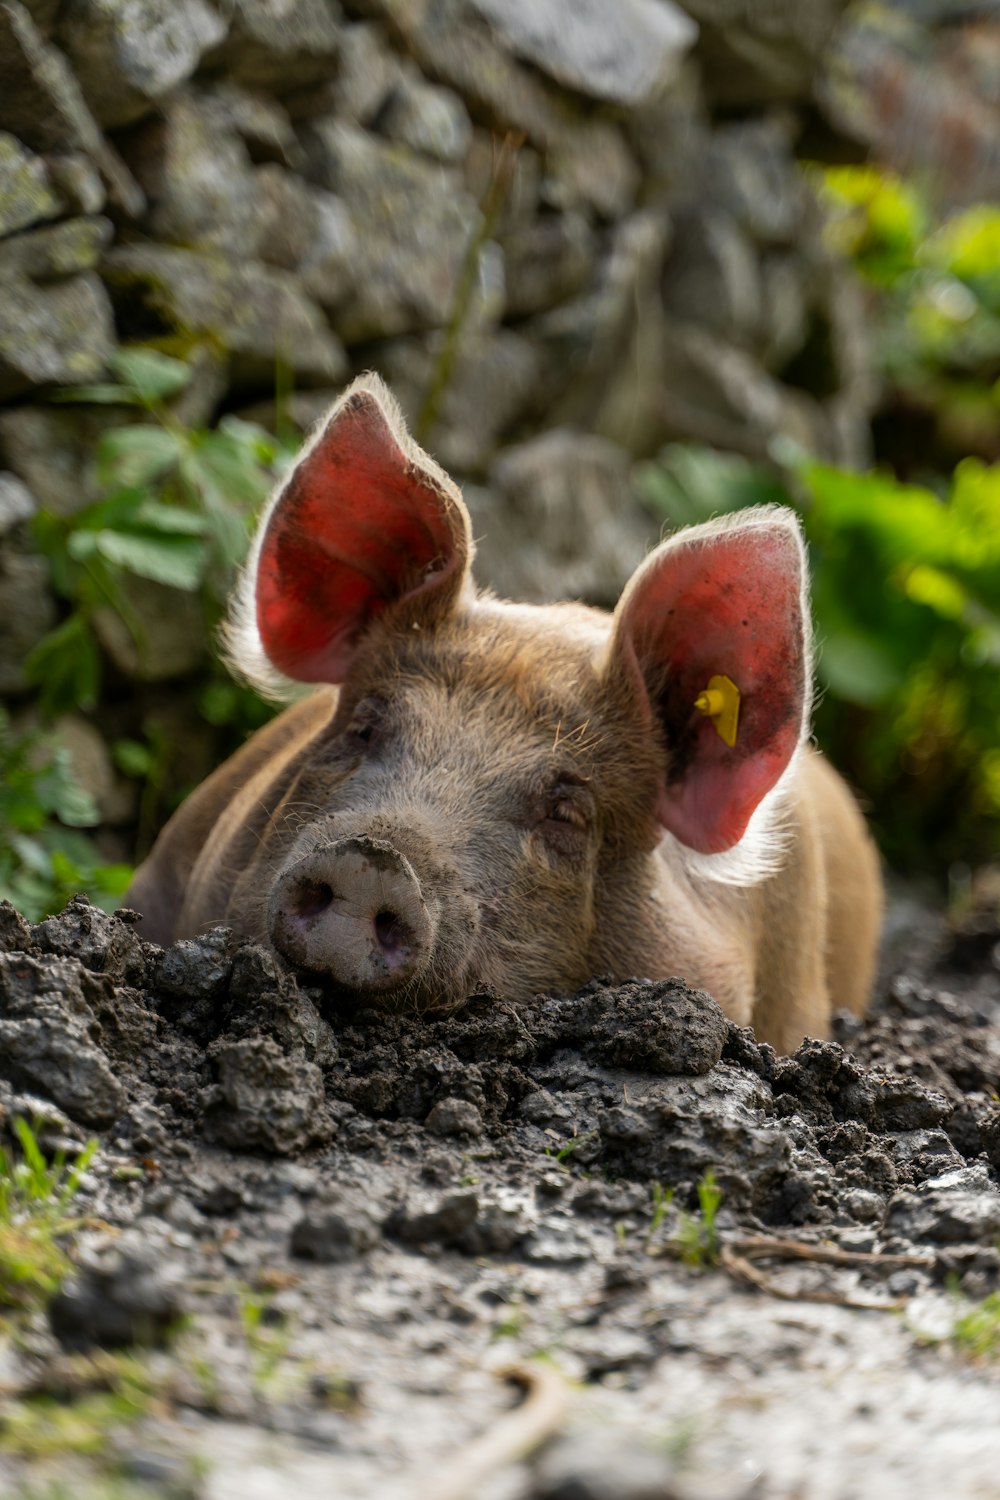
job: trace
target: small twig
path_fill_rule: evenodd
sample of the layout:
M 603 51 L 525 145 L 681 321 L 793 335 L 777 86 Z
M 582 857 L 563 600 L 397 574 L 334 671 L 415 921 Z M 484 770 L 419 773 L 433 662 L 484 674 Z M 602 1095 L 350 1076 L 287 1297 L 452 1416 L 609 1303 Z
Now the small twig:
M 720 1266 L 737 1279 L 745 1281 L 769 1295 L 785 1301 L 807 1301 L 864 1310 L 885 1311 L 899 1311 L 906 1307 L 906 1299 L 895 1299 L 890 1301 L 859 1298 L 826 1290 L 802 1288 L 794 1289 L 785 1287 L 760 1271 L 751 1262 L 728 1247 L 723 1247 L 719 1261 Z
M 561 1426 L 568 1408 L 570 1394 L 566 1383 L 554 1366 L 534 1364 L 516 1364 L 499 1372 L 502 1378 L 515 1381 L 526 1389 L 527 1395 L 522 1403 L 465 1446 L 448 1465 L 419 1488 L 419 1500 L 469 1500 L 478 1495 L 483 1483 L 490 1474 L 525 1457 Z
M 746 1236 L 727 1241 L 727 1246 L 737 1254 L 751 1260 L 773 1257 L 801 1259 L 839 1265 L 894 1267 L 934 1267 L 935 1256 L 918 1254 L 890 1254 L 878 1252 L 853 1251 L 780 1237 L 762 1236 Z
M 857 1297 L 823 1289 L 786 1288 L 751 1263 L 758 1259 L 795 1259 L 827 1264 L 856 1267 L 931 1267 L 936 1263 L 933 1256 L 914 1254 L 890 1254 L 847 1250 L 779 1237 L 763 1236 L 748 1236 L 730 1241 L 720 1251 L 720 1265 L 732 1275 L 779 1299 L 791 1301 L 810 1301 L 865 1310 L 896 1311 L 906 1307 L 906 1299 L 880 1300 Z

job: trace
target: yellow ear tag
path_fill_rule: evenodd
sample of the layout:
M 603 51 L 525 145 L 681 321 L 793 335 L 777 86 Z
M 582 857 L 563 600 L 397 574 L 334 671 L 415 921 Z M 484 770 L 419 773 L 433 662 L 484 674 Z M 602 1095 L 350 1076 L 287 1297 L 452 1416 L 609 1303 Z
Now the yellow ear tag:
M 731 749 L 736 743 L 741 696 L 739 689 L 731 679 L 723 675 L 713 675 L 709 680 L 708 687 L 696 698 L 694 706 L 703 714 L 712 720 L 719 735 Z

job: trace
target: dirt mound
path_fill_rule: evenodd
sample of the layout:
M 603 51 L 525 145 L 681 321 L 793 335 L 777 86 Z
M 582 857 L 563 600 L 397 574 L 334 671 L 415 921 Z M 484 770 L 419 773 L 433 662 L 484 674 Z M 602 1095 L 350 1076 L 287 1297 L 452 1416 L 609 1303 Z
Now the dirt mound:
M 78 1271 L 51 1304 L 42 1365 L 95 1346 L 170 1345 L 170 1427 L 181 1408 L 190 1415 L 181 1452 L 206 1451 L 206 1432 L 189 1424 L 212 1422 L 208 1477 L 191 1481 L 195 1494 L 228 1495 L 226 1476 L 245 1472 L 250 1434 L 279 1425 L 297 1452 L 336 1453 L 341 1494 L 404 1493 L 412 1467 L 448 1451 L 453 1421 L 465 1433 L 504 1406 L 482 1358 L 476 1384 L 459 1358 L 499 1337 L 530 1351 L 555 1321 L 565 1358 L 584 1381 L 625 1385 L 678 1351 L 676 1323 L 662 1303 L 698 1305 L 709 1286 L 745 1321 L 752 1298 L 706 1266 L 720 1255 L 732 1276 L 761 1281 L 779 1297 L 887 1306 L 947 1284 L 982 1298 L 999 1281 L 1000 1003 L 995 978 L 1000 930 L 966 934 L 923 976 L 896 976 L 870 1019 L 842 1023 L 837 1042 L 809 1042 L 782 1059 L 679 980 L 614 986 L 594 980 L 575 997 L 542 997 L 524 1006 L 478 996 L 453 1016 L 405 1018 L 369 1011 L 343 1016 L 268 954 L 221 929 L 163 951 L 145 942 L 129 913 L 111 917 L 78 900 L 32 929 L 9 907 L 0 908 L 0 1117 L 29 1116 L 50 1146 L 98 1133 L 103 1148 L 88 1176 L 88 1210 L 102 1225 L 83 1233 Z M 302 1377 L 294 1401 L 261 1392 L 230 1350 L 240 1318 L 235 1283 L 265 1292 L 272 1323 L 297 1329 L 278 1361 Z M 722 1462 L 670 1460 L 668 1493 L 739 1492 L 739 1462 Z M 572 1461 L 558 1446 L 521 1476 L 523 1494 L 567 1495 Z M 218 1367 L 209 1394 L 191 1373 L 206 1356 Z M 37 1360 L 17 1366 L 22 1391 L 38 1380 Z M 759 1493 L 785 1494 L 773 1463 Z M 193 1314 L 187 1334 L 175 1333 L 181 1313 Z

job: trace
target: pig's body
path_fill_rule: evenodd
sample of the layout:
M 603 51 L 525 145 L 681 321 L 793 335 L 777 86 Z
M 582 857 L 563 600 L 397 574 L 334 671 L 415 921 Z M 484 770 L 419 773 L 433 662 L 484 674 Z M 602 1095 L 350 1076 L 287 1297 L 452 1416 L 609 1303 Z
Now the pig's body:
M 864 1008 L 881 912 L 877 862 L 858 810 L 842 781 L 803 741 L 808 701 L 808 647 L 801 607 L 800 546 L 794 523 L 779 512 L 755 512 L 733 525 L 700 528 L 657 550 L 633 581 L 614 617 L 577 605 L 523 606 L 477 596 L 469 579 L 467 517 L 451 484 L 404 436 L 380 386 L 370 381 L 349 393 L 265 523 L 253 566 L 257 632 L 268 663 L 301 679 L 329 681 L 262 730 L 195 793 L 168 825 L 127 898 L 147 917 L 146 935 L 165 943 L 223 921 L 355 997 L 418 1010 L 453 1005 L 482 988 L 513 998 L 577 986 L 593 974 L 681 976 L 713 993 L 729 1015 L 781 1050 L 826 1032 L 833 1007 Z M 742 741 L 727 747 L 693 701 L 712 672 L 728 669 L 744 684 Z M 363 517 L 319 536 L 309 507 L 321 491 Z M 395 507 L 370 525 L 364 507 L 376 487 Z M 787 640 L 765 634 L 774 608 L 789 615 Z M 761 582 L 747 578 L 748 560 L 760 557 Z

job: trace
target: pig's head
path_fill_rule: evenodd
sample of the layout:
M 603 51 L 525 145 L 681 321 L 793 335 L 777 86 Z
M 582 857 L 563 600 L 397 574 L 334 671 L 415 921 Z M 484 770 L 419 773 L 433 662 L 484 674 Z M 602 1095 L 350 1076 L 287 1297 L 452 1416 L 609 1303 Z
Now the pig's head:
M 393 400 L 377 379 L 365 376 L 346 392 L 300 459 L 261 524 L 231 636 L 232 656 L 245 675 L 272 689 L 276 680 L 337 685 L 329 721 L 298 756 L 276 800 L 259 847 L 237 884 L 231 918 L 346 996 L 403 1008 L 443 1008 L 487 987 L 513 998 L 579 983 L 594 972 L 649 972 L 671 914 L 662 907 L 662 856 L 732 879 L 732 851 L 747 850 L 747 825 L 762 823 L 801 740 L 807 713 L 808 669 L 801 541 L 792 514 L 771 508 L 683 532 L 655 550 L 632 578 L 613 617 L 578 605 L 526 606 L 477 595 L 470 577 L 470 520 L 456 485 L 409 439 Z M 719 672 L 738 683 L 742 697 L 737 744 L 728 746 L 695 700 Z

